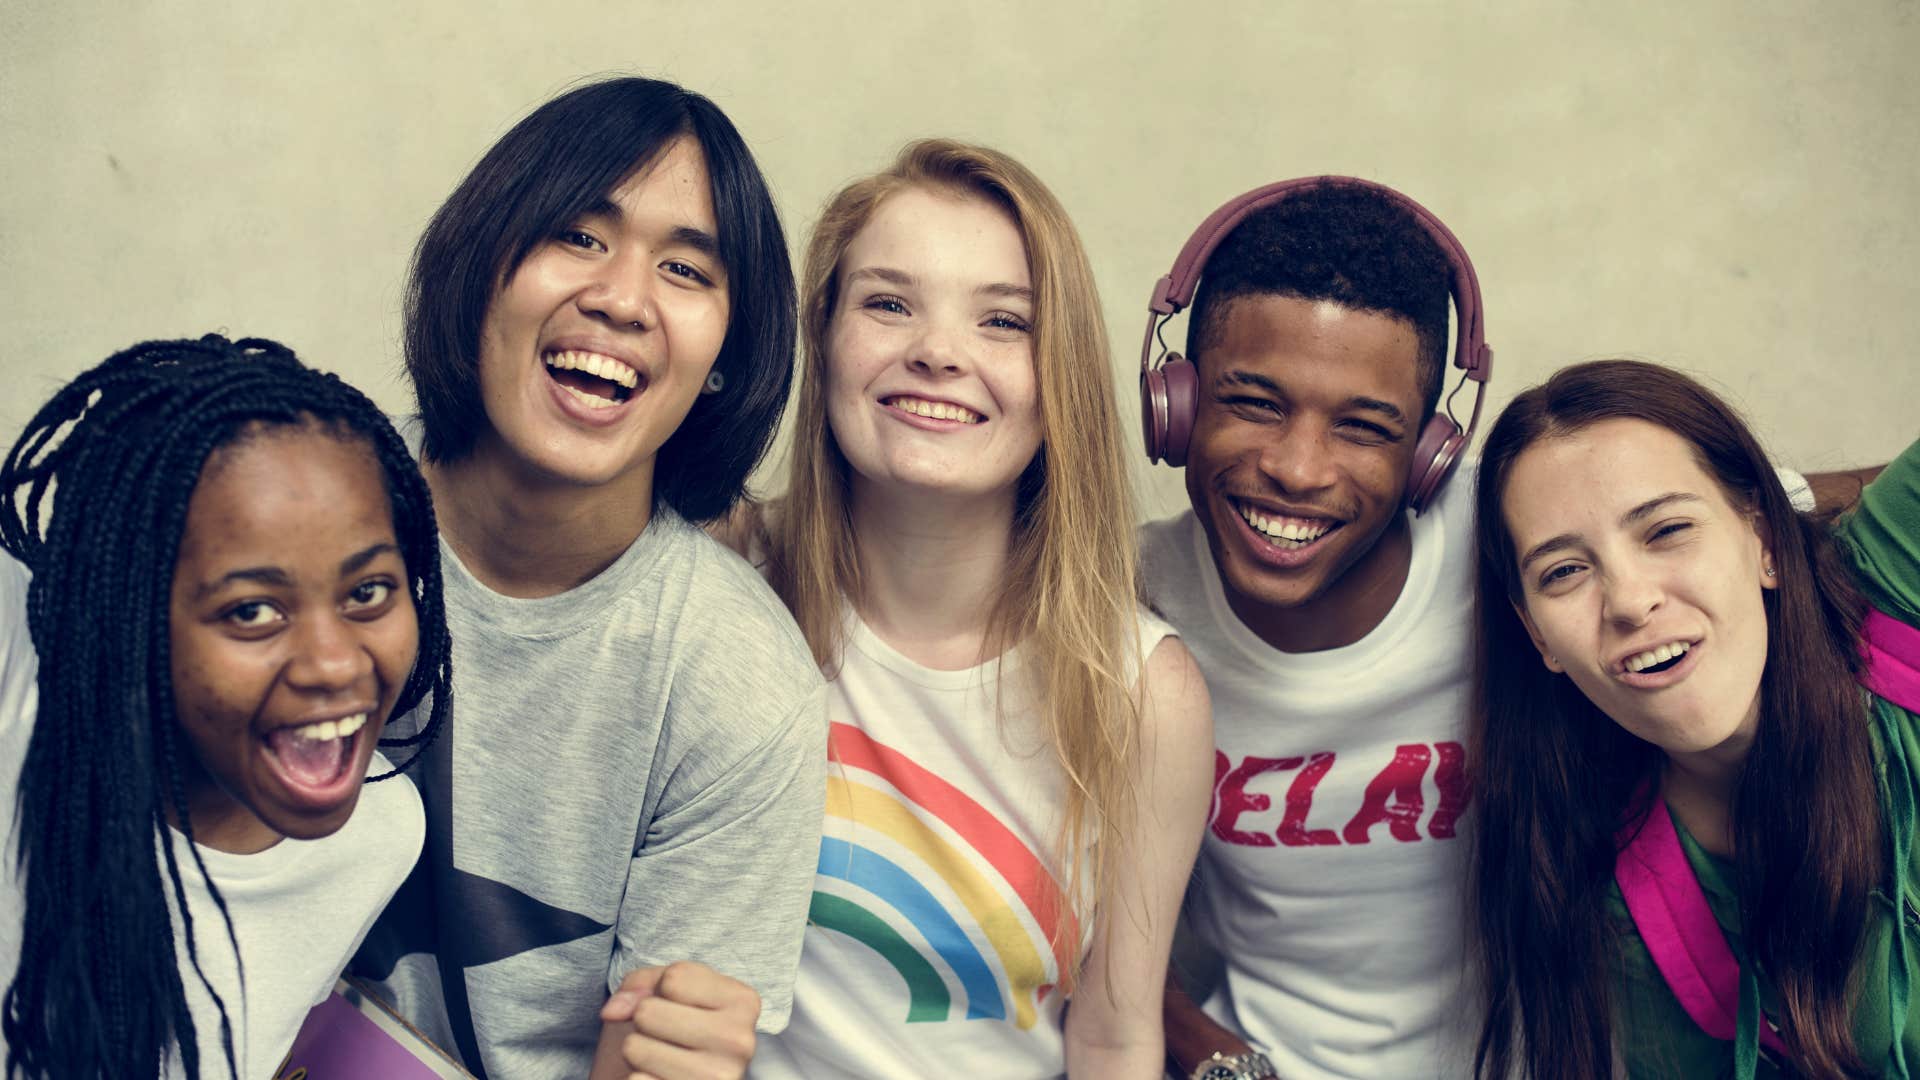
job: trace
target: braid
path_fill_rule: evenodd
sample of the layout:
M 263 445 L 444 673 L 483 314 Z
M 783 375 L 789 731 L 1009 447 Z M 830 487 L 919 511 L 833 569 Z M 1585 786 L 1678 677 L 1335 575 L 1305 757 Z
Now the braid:
M 197 341 L 148 342 L 116 354 L 66 385 L 37 412 L 0 467 L 0 544 L 31 569 L 26 618 L 39 660 L 38 710 L 17 787 L 16 831 L 26 907 L 19 966 L 0 1003 L 0 1032 L 7 1046 L 5 1076 L 93 1078 L 160 1070 L 174 1051 L 189 1076 L 199 1076 L 202 1057 L 174 943 L 172 916 L 179 917 L 189 965 L 219 1014 L 224 1073 L 237 1078 L 239 1069 L 228 1008 L 200 965 L 198 936 L 168 821 L 175 822 L 239 960 L 232 917 L 194 841 L 185 788 L 192 755 L 175 713 L 169 638 L 172 579 L 191 496 L 209 455 L 265 427 L 310 425 L 367 444 L 379 460 L 421 633 L 418 656 L 391 714 L 394 718 L 431 700 L 426 721 L 413 736 L 381 744 L 417 747 L 402 769 L 437 735 L 450 707 L 450 656 L 431 496 L 402 440 L 372 402 L 336 377 L 306 368 L 283 346 L 259 338 L 230 342 L 211 334 Z

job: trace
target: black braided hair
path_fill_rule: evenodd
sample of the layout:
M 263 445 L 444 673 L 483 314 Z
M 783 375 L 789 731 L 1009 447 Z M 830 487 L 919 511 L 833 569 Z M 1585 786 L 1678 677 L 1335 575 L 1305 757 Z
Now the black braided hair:
M 450 707 L 450 648 L 443 604 L 437 534 L 429 492 L 407 448 L 377 406 L 335 376 L 311 370 L 275 341 L 208 337 L 145 343 L 113 355 L 63 388 L 35 415 L 0 467 L 0 544 L 30 569 L 27 621 L 38 657 L 38 712 L 19 779 L 14 835 L 26 899 L 20 963 L 0 1005 L 8 1077 L 98 1078 L 158 1073 L 176 1049 L 187 1076 L 199 1077 L 201 1057 L 186 999 L 161 867 L 183 925 L 188 960 L 218 1010 L 228 1075 L 238 1077 L 228 1008 L 201 970 L 190 909 L 168 830 L 169 814 L 191 842 L 184 775 L 188 746 L 175 714 L 169 646 L 170 592 L 189 501 L 209 454 L 266 426 L 306 426 L 369 445 L 381 466 L 420 628 L 418 657 L 390 715 L 395 718 L 431 699 L 426 722 L 408 739 L 382 739 L 381 746 L 415 746 L 409 765 L 439 731 Z M 231 917 L 194 844 L 188 844 L 237 954 Z

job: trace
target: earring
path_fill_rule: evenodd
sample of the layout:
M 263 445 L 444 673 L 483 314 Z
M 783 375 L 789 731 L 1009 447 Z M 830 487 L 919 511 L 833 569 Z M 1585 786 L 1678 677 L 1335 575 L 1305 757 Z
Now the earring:
M 724 389 L 725 381 L 723 373 L 718 370 L 711 370 L 705 381 L 703 392 L 707 394 L 718 394 Z
M 1774 567 L 1770 565 L 1763 566 L 1763 574 L 1769 578 L 1773 578 L 1777 575 Z

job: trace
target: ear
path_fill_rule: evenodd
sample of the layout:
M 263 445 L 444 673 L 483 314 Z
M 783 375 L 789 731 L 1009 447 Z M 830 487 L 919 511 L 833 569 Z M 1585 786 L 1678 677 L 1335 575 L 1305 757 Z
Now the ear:
M 1564 673 L 1565 668 L 1551 652 L 1539 633 L 1529 614 L 1520 603 L 1514 601 L 1512 605 L 1516 614 L 1524 626 L 1533 644 L 1540 654 L 1544 665 L 1549 671 L 1556 673 Z
M 1779 581 L 1771 530 L 1764 518 L 1757 512 L 1748 512 L 1747 517 L 1749 526 L 1753 531 L 1759 547 L 1757 574 L 1760 586 L 1764 589 L 1775 589 Z

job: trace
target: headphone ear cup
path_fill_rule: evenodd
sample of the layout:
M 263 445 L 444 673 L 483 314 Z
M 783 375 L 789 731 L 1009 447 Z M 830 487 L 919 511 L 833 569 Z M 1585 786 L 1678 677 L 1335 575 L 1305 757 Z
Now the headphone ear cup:
M 1406 501 L 1415 514 L 1422 513 L 1450 474 L 1469 438 L 1445 412 L 1437 412 L 1423 428 L 1417 443 L 1411 465 Z
M 1192 364 L 1177 354 L 1170 354 L 1159 367 L 1142 373 L 1141 381 L 1143 428 L 1149 460 L 1153 462 L 1163 461 L 1171 467 L 1184 467 L 1197 404 L 1197 375 Z
M 1142 370 L 1140 377 L 1140 391 L 1142 432 L 1146 453 L 1151 464 L 1160 462 L 1165 457 L 1166 413 L 1166 393 L 1164 376 L 1157 370 Z

